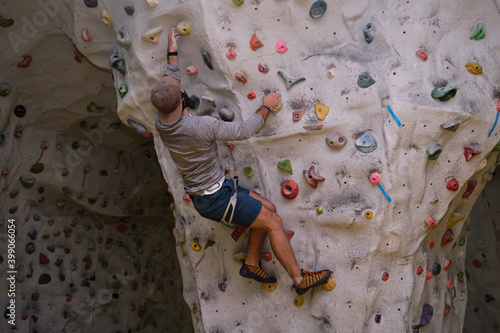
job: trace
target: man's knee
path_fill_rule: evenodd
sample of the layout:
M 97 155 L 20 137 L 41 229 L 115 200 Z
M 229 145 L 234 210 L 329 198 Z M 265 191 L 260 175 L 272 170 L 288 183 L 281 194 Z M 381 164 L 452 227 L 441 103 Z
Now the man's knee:
M 280 216 L 275 213 L 276 212 L 271 212 L 270 217 L 269 226 L 269 230 L 270 232 L 284 230 L 283 222 Z

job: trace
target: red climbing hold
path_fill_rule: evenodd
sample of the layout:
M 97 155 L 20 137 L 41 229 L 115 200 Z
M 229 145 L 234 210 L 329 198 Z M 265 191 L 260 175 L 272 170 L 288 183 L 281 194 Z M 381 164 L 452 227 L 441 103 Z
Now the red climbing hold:
M 434 248 L 435 244 L 434 242 L 430 242 L 429 245 L 430 248 Z
M 24 55 L 23 58 L 23 60 L 17 64 L 17 67 L 20 68 L 25 68 L 29 67 L 32 61 L 32 57 L 29 55 Z
M 256 92 L 249 92 L 251 93 L 247 94 L 247 98 L 250 99 L 255 99 L 257 97 L 255 93 Z
M 457 191 L 459 187 L 458 181 L 454 178 L 453 178 L 449 180 L 446 185 L 446 188 L 451 191 Z
M 124 234 L 128 229 L 129 228 L 125 225 L 117 225 L 116 228 L 119 233 Z
M 428 280 L 432 278 L 433 276 L 433 275 L 432 271 L 428 269 L 427 272 L 426 279 Z
M 298 184 L 295 181 L 291 180 L 287 180 L 282 184 L 281 188 L 281 192 L 284 197 L 288 199 L 293 199 L 297 197 L 299 190 Z
M 469 143 L 464 145 L 464 154 L 466 161 L 470 161 L 474 156 L 480 154 L 482 151 L 478 143 Z
M 445 307 L 444 312 L 444 316 L 446 316 L 451 312 L 451 308 L 450 305 L 446 304 Z
M 85 263 L 84 268 L 86 270 L 90 269 L 92 265 L 92 260 L 89 256 L 82 258 L 82 262 L 84 262 Z
M 422 266 L 419 265 L 417 269 L 417 275 L 422 275 L 420 274 L 424 271 L 423 270 Z
M 443 236 L 441 244 L 441 246 L 449 245 L 447 244 L 451 243 L 454 239 L 454 234 L 452 230 L 448 228 Z
M 259 72 L 263 73 L 267 73 L 269 70 L 269 68 L 265 65 L 263 65 L 260 63 L 259 62 L 258 67 Z
M 447 283 L 447 288 L 449 289 L 453 289 L 454 287 L 454 285 L 453 280 L 450 279 Z
M 294 231 L 288 230 L 290 231 L 286 231 L 285 233 L 288 239 L 291 240 L 291 239 L 294 235 L 295 234 Z
M 50 261 L 47 256 L 42 253 L 40 253 L 39 256 L 39 263 L 42 264 L 48 264 Z
M 475 188 L 477 184 L 477 181 L 475 180 L 469 180 L 466 191 L 464 193 L 462 197 L 463 198 L 467 198 L 471 195 Z
M 387 281 L 389 278 L 389 274 L 388 272 L 384 272 L 382 278 L 383 281 Z
M 187 67 L 186 71 L 188 75 L 193 75 L 197 73 L 198 73 L 198 69 L 196 65 L 192 65 L 192 66 Z
M 419 50 L 415 53 L 424 61 L 426 61 L 428 57 L 426 53 L 424 52 L 425 51 Z
M 263 260 L 270 261 L 272 260 L 272 252 L 264 252 L 266 253 L 262 253 L 261 256 Z
M 452 260 L 447 258 L 447 260 L 446 258 L 443 266 L 443 269 L 446 270 L 450 267 L 452 266 Z
M 477 268 L 483 267 L 482 266 L 482 262 L 478 259 L 474 259 L 472 262 L 473 266 Z
M 305 178 L 311 187 L 316 188 L 317 188 L 318 182 L 317 180 L 316 180 L 310 175 L 309 170 L 303 170 L 303 174 Z
M 191 198 L 187 193 L 183 198 L 184 202 L 189 203 L 193 200 Z
M 310 167 L 309 172 L 310 177 L 311 177 L 317 181 L 324 181 L 325 179 L 325 178 L 321 176 L 316 172 L 315 167 L 314 165 Z
M 234 143 L 230 142 L 227 142 L 227 145 L 228 149 L 233 150 L 235 147 Z

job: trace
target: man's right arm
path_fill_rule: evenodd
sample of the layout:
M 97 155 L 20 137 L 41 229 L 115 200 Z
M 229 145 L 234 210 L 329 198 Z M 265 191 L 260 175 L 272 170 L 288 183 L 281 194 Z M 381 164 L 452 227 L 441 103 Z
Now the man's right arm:
M 265 122 L 270 112 L 281 100 L 280 96 L 277 93 L 273 92 L 264 97 L 262 100 L 262 106 L 258 109 L 256 113 L 260 115 L 263 119 Z

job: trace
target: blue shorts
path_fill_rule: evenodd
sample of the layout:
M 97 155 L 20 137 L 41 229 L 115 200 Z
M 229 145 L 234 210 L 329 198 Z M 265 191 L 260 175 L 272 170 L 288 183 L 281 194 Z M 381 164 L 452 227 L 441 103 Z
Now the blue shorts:
M 192 201 L 195 208 L 201 216 L 215 221 L 220 222 L 225 212 L 230 199 L 234 192 L 234 180 L 226 179 L 220 189 L 215 194 L 201 196 L 197 195 L 192 195 Z M 238 225 L 245 227 L 249 227 L 254 222 L 261 210 L 262 206 L 262 202 L 250 196 L 248 189 L 238 186 L 238 190 L 236 206 L 233 218 L 232 223 Z

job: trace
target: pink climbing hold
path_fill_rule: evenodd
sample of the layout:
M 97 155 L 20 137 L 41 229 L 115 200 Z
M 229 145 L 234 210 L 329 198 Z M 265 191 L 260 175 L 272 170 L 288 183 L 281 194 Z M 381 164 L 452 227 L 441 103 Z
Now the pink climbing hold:
M 426 219 L 425 217 L 425 221 L 427 224 L 427 230 L 429 230 L 435 228 L 436 228 L 436 222 L 433 217 L 429 216 Z
M 259 62 L 258 67 L 259 72 L 263 73 L 267 73 L 269 70 L 269 68 L 267 66 L 263 65 L 260 63 Z
M 380 183 L 381 179 L 379 174 L 377 173 L 372 173 L 370 176 L 370 180 L 372 184 L 372 185 L 376 185 Z
M 314 188 L 317 188 L 318 185 L 318 181 L 322 181 L 326 179 L 325 178 L 320 176 L 317 174 L 314 166 L 311 166 L 309 170 L 303 170 L 303 174 L 310 186 Z
M 188 75 L 193 75 L 197 73 L 198 73 L 198 69 L 196 65 L 192 65 L 192 66 L 187 67 L 186 71 Z
M 299 109 L 301 110 L 294 111 L 293 114 L 293 121 L 296 122 L 300 121 L 305 113 L 305 109 Z
M 314 179 L 318 181 L 324 181 L 325 179 L 325 178 L 321 176 L 316 172 L 315 167 L 314 165 L 310 167 L 309 171 L 309 175 Z
M 192 200 L 189 194 L 186 194 L 183 198 L 184 202 L 188 203 L 192 202 Z
M 426 279 L 428 280 L 432 278 L 433 276 L 433 274 L 431 270 L 429 268 L 427 271 Z
M 464 154 L 466 161 L 470 161 L 473 157 L 481 153 L 482 151 L 478 143 L 469 143 L 464 145 Z
M 451 178 L 447 183 L 446 188 L 451 191 L 457 191 L 459 187 L 458 181 L 454 178 Z
M 276 46 L 276 50 L 279 52 L 283 53 L 287 51 L 288 49 L 282 42 L 281 40 L 278 40 Z
M 294 235 L 295 234 L 294 231 L 288 230 L 290 231 L 286 231 L 285 233 L 288 239 L 288 240 L 292 240 L 291 239 Z
M 297 197 L 299 190 L 298 184 L 295 181 L 291 180 L 287 180 L 282 184 L 281 188 L 281 192 L 284 197 L 291 200 Z
M 424 61 L 426 61 L 428 57 L 426 53 L 424 52 L 425 51 L 419 50 L 415 53 Z
M 497 111 L 500 112 L 500 101 L 498 101 L 497 104 Z
M 452 230 L 448 228 L 443 236 L 441 244 L 442 247 L 449 244 L 450 243 L 454 240 L 454 234 Z
M 232 60 L 233 59 L 236 57 L 236 54 L 233 48 L 231 48 L 226 52 L 226 56 L 227 58 Z
M 452 289 L 454 288 L 454 284 L 452 279 L 451 279 L 450 280 L 449 279 L 447 283 L 447 287 L 448 289 Z

